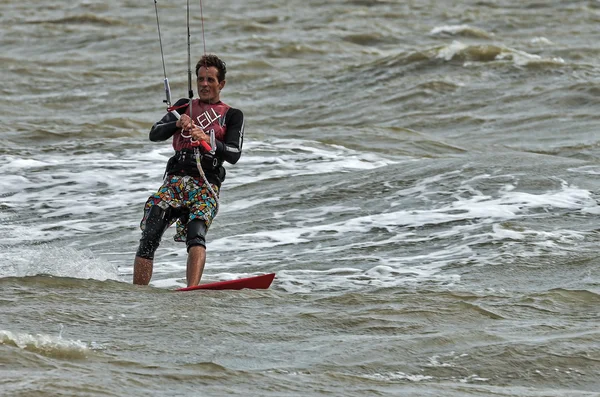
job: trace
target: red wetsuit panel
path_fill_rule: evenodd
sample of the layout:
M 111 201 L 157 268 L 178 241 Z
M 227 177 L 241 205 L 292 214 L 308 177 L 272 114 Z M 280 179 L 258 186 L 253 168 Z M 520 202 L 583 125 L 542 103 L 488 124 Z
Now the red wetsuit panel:
M 209 134 L 213 131 L 217 140 L 223 142 L 224 140 L 226 129 L 225 120 L 225 116 L 230 107 L 226 104 L 222 102 L 211 104 L 202 103 L 196 98 L 192 103 L 192 118 L 195 124 L 201 127 L 205 133 Z M 179 129 L 173 136 L 173 147 L 176 151 L 184 149 L 193 149 L 190 138 L 182 136 L 181 132 Z M 185 112 L 189 117 L 189 107 Z

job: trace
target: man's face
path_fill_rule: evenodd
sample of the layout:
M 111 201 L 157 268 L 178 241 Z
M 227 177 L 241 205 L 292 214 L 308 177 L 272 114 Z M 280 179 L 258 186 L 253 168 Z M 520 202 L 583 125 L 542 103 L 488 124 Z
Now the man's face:
M 203 66 L 198 69 L 197 84 L 198 94 L 201 101 L 208 103 L 217 103 L 220 99 L 220 92 L 223 88 L 225 84 L 225 80 L 219 82 L 217 77 L 218 75 L 218 71 L 216 67 L 210 66 L 207 68 Z

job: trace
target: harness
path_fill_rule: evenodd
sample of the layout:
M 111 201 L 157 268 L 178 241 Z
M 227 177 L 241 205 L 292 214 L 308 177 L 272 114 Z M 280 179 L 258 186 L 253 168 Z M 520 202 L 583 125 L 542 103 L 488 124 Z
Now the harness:
M 216 194 L 209 183 L 217 184 L 219 187 L 225 179 L 226 175 L 226 169 L 222 166 L 223 161 L 214 156 L 209 152 L 202 154 L 198 148 L 193 149 L 185 149 L 176 151 L 174 155 L 168 160 L 163 178 L 165 178 L 169 175 L 182 175 L 199 176 L 203 178 L 214 198 L 218 200 Z

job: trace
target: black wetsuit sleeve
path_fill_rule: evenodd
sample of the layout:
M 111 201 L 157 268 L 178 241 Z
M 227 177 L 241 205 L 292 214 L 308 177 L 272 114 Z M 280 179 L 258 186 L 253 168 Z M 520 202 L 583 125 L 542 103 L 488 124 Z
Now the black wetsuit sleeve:
M 150 141 L 163 141 L 171 138 L 178 129 L 176 125 L 178 119 L 175 115 L 169 112 L 159 121 L 154 124 L 151 129 L 149 133 L 149 137 Z M 187 104 L 188 100 L 183 98 L 177 101 L 173 106 L 182 106 Z M 183 107 L 175 110 L 180 114 L 184 114 L 188 107 Z
M 241 155 L 242 149 L 244 129 L 244 117 L 241 110 L 234 108 L 229 108 L 225 117 L 226 131 L 223 143 L 217 140 L 216 145 L 216 155 L 229 163 L 234 164 L 238 161 Z

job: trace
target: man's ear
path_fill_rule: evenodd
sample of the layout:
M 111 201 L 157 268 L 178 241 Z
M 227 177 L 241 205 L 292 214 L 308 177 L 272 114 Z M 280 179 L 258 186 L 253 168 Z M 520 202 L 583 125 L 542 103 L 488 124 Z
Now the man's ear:
M 221 90 L 225 87 L 226 83 L 226 80 L 222 80 L 219 84 L 220 89 L 219 87 L 220 91 Z

